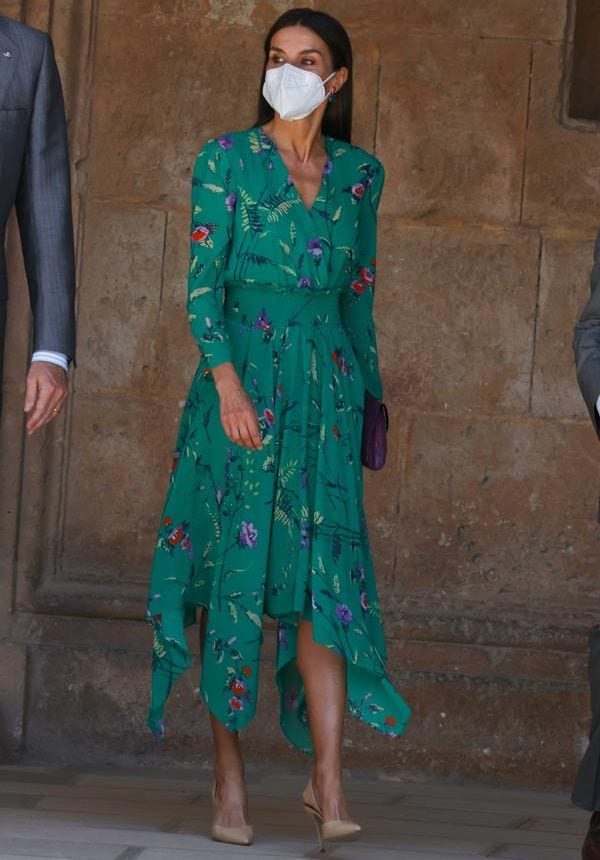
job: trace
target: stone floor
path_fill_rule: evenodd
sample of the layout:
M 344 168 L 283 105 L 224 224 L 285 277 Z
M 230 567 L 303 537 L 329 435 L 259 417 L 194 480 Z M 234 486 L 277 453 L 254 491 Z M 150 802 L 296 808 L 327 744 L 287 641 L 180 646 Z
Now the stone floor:
M 229 858 L 318 858 L 313 826 L 302 809 L 298 799 L 304 776 L 266 769 L 249 769 L 250 809 L 256 835 L 254 846 L 237 848 L 213 842 L 206 836 L 210 818 L 208 771 L 99 768 L 49 768 L 25 766 L 0 767 L 0 856 L 1 860 L 67 858 L 74 860 L 222 860 Z M 589 815 L 571 806 L 565 794 L 480 787 L 398 782 L 380 779 L 375 775 L 353 773 L 346 776 L 346 790 L 352 813 L 365 829 L 360 842 L 328 847 L 328 853 L 337 860 L 451 860 L 487 857 L 519 860 L 577 860 Z

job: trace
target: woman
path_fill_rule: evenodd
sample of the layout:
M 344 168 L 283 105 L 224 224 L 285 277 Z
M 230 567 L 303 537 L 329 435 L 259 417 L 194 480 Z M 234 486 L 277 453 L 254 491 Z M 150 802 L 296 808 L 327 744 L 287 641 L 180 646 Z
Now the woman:
M 279 18 L 268 34 L 257 125 L 207 141 L 195 161 L 192 191 L 191 257 L 188 304 L 190 324 L 201 350 L 200 362 L 184 409 L 151 577 L 147 616 L 154 627 L 153 696 L 148 722 L 157 737 L 163 737 L 163 707 L 173 682 L 191 662 L 183 628 L 193 622 L 200 605 L 201 695 L 209 709 L 215 747 L 215 769 L 213 838 L 246 845 L 252 842 L 238 734 L 255 713 L 263 612 L 278 621 L 276 680 L 281 698 L 280 726 L 292 745 L 314 754 L 312 778 L 302 795 L 306 810 L 314 817 L 319 838 L 352 838 L 361 828 L 349 819 L 341 783 L 342 726 L 345 710 L 392 738 L 401 734 L 411 712 L 385 675 L 386 649 L 363 508 L 360 451 L 364 392 L 382 396 L 372 312 L 375 277 L 376 213 L 384 177 L 381 162 L 350 142 L 352 98 L 352 55 L 347 33 L 333 17 L 307 9 L 292 9 Z

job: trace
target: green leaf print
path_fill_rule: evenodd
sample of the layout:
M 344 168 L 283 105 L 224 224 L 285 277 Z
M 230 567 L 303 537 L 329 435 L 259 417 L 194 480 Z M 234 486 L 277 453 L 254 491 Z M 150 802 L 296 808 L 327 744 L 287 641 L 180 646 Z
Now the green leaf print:
M 236 605 L 230 601 L 228 603 L 229 612 L 235 624 L 238 622 L 238 609 Z
M 193 300 L 198 297 L 211 291 L 211 287 L 200 287 L 190 293 L 190 300 Z
M 262 628 L 262 621 L 260 617 L 254 612 L 248 609 L 245 609 L 245 612 L 249 620 L 253 622 L 257 627 Z
M 225 189 L 223 187 L 210 183 L 202 183 L 202 187 L 212 192 L 221 194 L 225 193 Z

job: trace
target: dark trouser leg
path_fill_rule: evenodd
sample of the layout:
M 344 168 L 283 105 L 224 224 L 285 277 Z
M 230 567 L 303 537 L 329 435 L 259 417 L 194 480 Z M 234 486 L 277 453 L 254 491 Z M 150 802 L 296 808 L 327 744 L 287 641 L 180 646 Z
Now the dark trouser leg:
M 574 786 L 571 800 L 577 805 L 591 811 L 600 810 L 600 625 L 591 628 L 589 635 L 589 661 L 588 665 L 591 701 L 592 717 L 590 732 L 590 743 L 581 763 Z

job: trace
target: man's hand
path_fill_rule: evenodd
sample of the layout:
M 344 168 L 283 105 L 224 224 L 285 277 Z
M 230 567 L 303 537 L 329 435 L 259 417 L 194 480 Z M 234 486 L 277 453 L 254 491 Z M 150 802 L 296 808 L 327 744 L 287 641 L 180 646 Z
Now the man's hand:
M 63 369 L 55 364 L 43 361 L 36 361 L 31 364 L 26 383 L 26 393 L 24 411 L 29 414 L 26 426 L 27 434 L 31 435 L 48 422 L 57 416 L 68 395 L 67 376 Z

